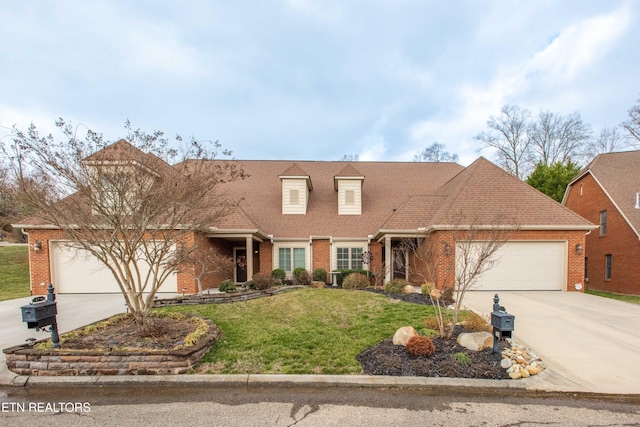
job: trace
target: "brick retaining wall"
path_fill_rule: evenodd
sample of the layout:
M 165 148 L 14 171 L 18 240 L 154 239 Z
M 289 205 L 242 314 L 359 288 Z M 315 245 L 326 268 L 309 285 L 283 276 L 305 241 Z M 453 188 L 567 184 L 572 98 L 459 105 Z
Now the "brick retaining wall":
M 205 319 L 209 327 L 209 333 L 192 346 L 178 350 L 126 350 L 102 351 L 61 349 L 55 350 L 38 350 L 31 348 L 26 344 L 9 348 L 3 350 L 9 370 L 21 375 L 53 376 L 116 375 L 154 375 L 183 374 L 189 371 L 209 350 L 219 335 L 219 330 L 210 320 Z

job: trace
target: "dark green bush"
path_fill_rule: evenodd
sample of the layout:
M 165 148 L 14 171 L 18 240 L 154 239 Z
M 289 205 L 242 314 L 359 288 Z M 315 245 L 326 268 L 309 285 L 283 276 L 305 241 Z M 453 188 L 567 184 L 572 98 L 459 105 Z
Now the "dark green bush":
M 242 288 L 246 290 L 252 290 L 256 289 L 255 284 L 253 280 L 249 280 L 242 285 Z
M 405 286 L 410 284 L 406 280 L 400 279 L 394 279 L 384 284 L 384 292 L 387 293 L 402 293 Z
M 360 273 L 352 273 L 346 277 L 341 285 L 345 289 L 365 289 L 371 286 L 370 278 L 365 275 Z
M 271 275 L 264 273 L 255 273 L 252 279 L 254 283 L 255 289 L 262 290 L 268 289 L 272 287 L 276 279 Z
M 232 279 L 227 279 L 219 283 L 219 287 L 218 287 L 220 292 L 233 292 L 237 290 L 236 285 Z
M 279 269 L 274 269 L 271 274 L 272 277 L 277 280 L 280 284 L 284 284 L 284 282 L 286 278 L 286 272 L 282 269 L 277 268 Z
M 327 274 L 326 270 L 321 268 L 318 268 L 313 271 L 313 280 L 316 281 L 327 282 Z

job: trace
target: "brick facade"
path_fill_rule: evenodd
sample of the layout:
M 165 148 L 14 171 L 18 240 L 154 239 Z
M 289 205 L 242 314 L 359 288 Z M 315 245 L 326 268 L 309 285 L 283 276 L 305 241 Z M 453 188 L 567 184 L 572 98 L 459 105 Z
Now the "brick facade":
M 637 262 L 640 257 L 640 240 L 616 207 L 600 186 L 590 174 L 586 174 L 571 186 L 565 200 L 564 205 L 595 224 L 600 224 L 600 211 L 607 210 L 606 234 L 600 236 L 600 230 L 596 229 L 586 236 L 585 253 L 587 260 L 587 289 L 604 291 L 625 294 L 640 294 L 640 269 Z M 608 253 L 612 256 L 611 280 L 605 280 L 605 257 Z

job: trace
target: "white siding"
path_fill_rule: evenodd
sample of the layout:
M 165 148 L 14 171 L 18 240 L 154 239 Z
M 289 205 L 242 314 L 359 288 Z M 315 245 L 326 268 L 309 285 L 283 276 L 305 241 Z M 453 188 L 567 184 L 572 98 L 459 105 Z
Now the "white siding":
M 306 212 L 308 201 L 308 189 L 306 179 L 282 179 L 282 214 L 306 214 Z M 292 191 L 295 199 L 295 192 L 297 192 L 297 203 L 292 203 Z
M 362 211 L 361 204 L 362 206 L 362 192 L 361 188 L 362 184 L 361 180 L 346 180 L 338 179 L 338 215 L 361 215 Z M 353 203 L 346 203 L 351 202 L 351 200 L 347 200 L 347 192 L 352 192 L 353 196 Z

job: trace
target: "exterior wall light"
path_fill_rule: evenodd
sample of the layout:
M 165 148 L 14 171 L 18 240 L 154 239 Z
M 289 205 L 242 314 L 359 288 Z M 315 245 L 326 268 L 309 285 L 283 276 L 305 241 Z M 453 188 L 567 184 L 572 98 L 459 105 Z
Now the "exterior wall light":
M 38 253 L 36 252 L 40 252 L 42 248 L 42 243 L 40 240 L 36 240 L 34 244 L 31 245 L 32 251 Z
M 578 255 L 582 255 L 583 253 L 583 247 L 579 242 L 575 247 L 576 252 Z

